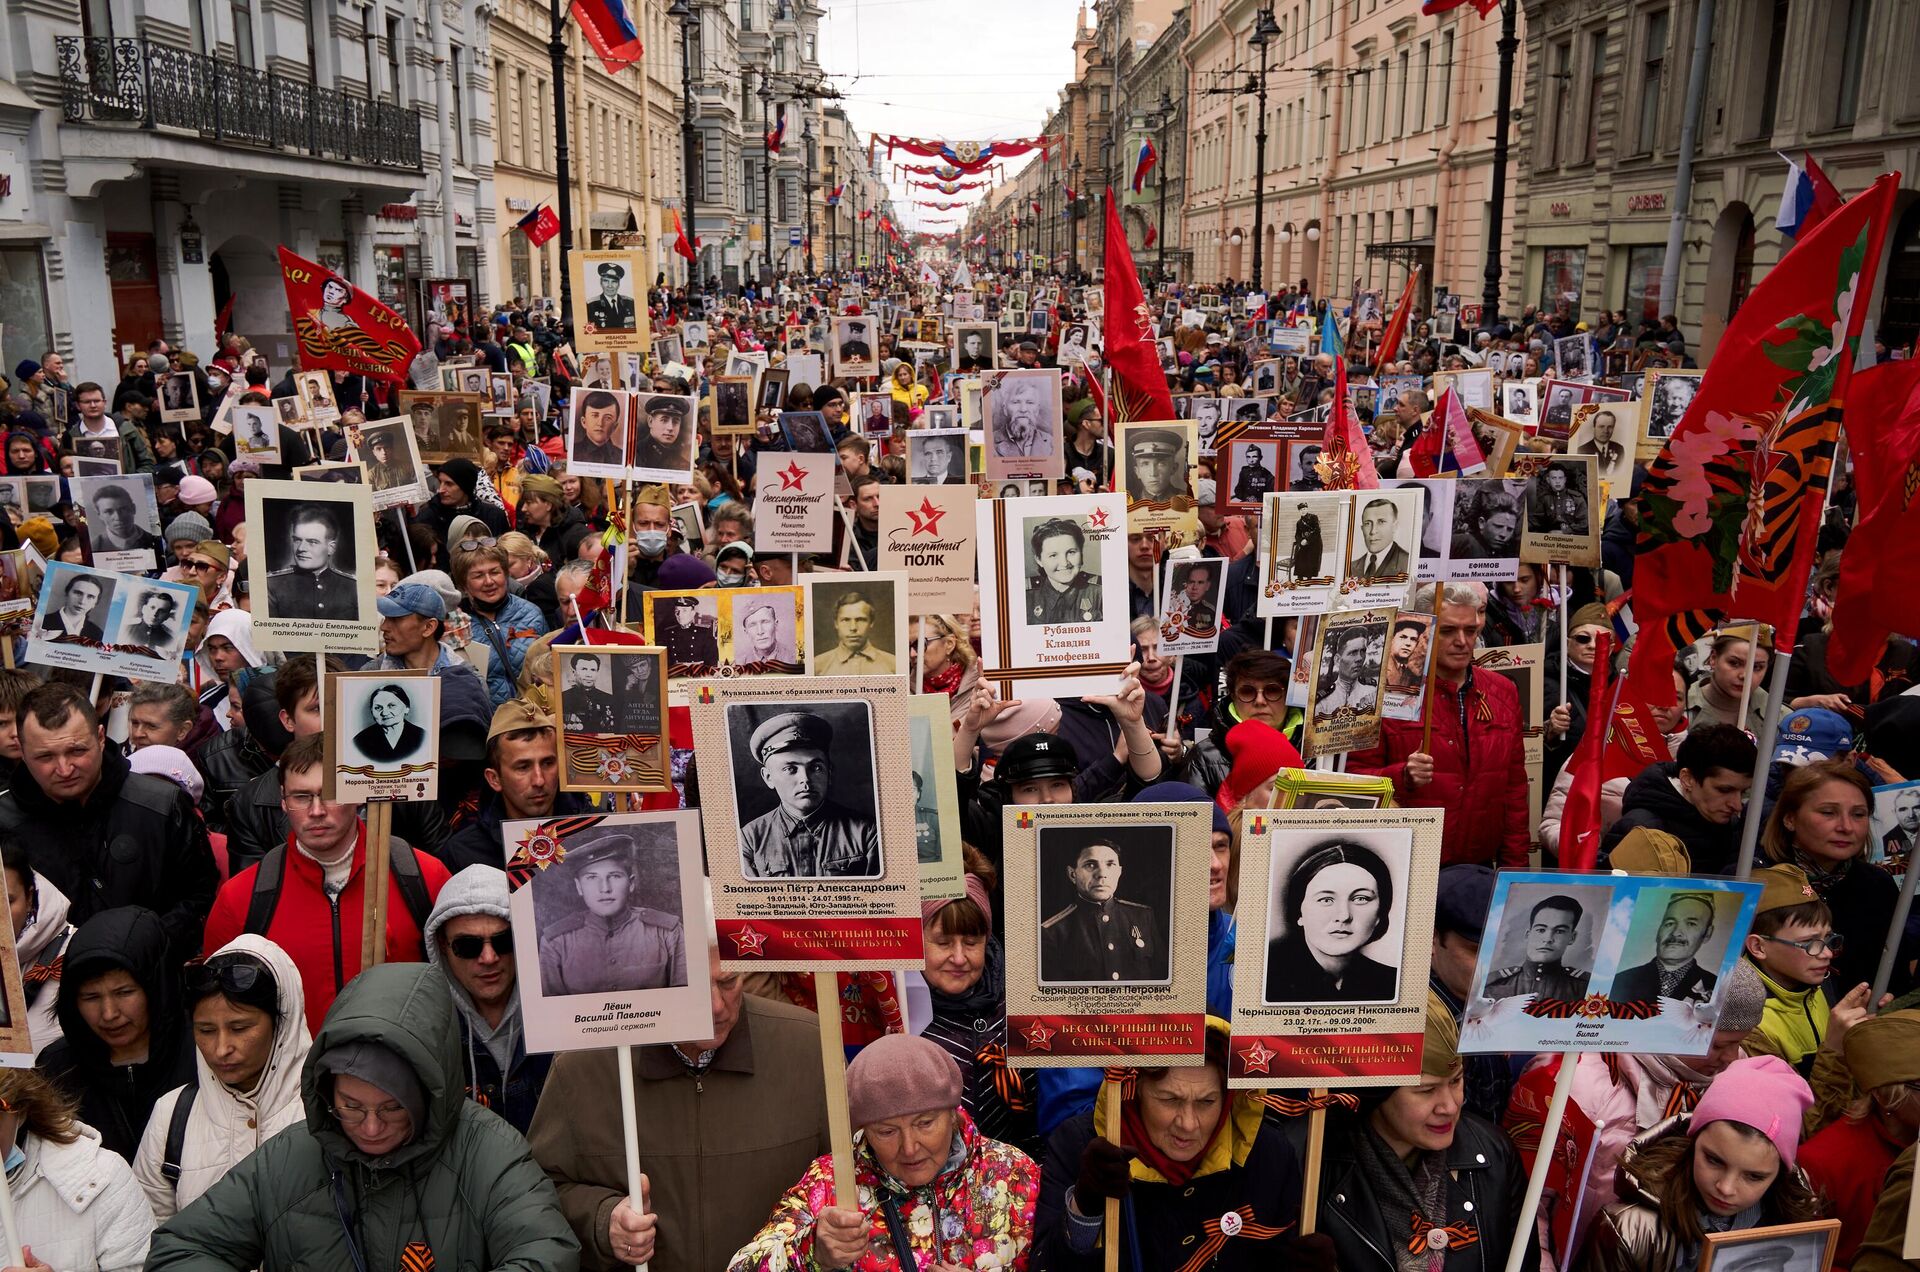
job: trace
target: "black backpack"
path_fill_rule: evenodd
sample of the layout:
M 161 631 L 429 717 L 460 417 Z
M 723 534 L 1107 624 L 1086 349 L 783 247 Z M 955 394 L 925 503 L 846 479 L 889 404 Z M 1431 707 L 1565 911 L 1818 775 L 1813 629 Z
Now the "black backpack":
M 182 1089 L 170 1116 L 160 1172 L 176 1195 L 181 1171 L 185 1137 L 190 1116 L 197 1094 L 197 1079 Z
M 259 862 L 243 931 L 266 937 L 277 907 L 284 882 L 287 846 L 283 845 L 271 851 Z M 432 907 L 415 854 L 403 840 L 390 837 L 389 852 L 391 865 L 390 878 L 419 930 L 424 935 Z

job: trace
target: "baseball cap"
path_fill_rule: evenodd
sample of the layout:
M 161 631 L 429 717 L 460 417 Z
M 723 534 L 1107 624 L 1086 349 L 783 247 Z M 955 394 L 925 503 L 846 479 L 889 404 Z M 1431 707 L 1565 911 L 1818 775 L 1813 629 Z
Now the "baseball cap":
M 402 583 L 377 600 L 377 606 L 382 618 L 398 618 L 409 614 L 443 620 L 446 616 L 446 606 L 438 592 L 421 583 Z

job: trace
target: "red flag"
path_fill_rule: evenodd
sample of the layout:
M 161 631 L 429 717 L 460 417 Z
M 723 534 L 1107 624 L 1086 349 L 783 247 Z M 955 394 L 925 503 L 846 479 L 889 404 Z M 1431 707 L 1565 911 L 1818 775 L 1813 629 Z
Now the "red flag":
M 1651 709 L 1630 696 L 1631 685 L 1623 684 L 1615 699 L 1604 758 L 1603 781 L 1634 777 L 1651 765 L 1670 761 L 1672 757 L 1666 739 Z
M 1146 225 L 1143 246 L 1148 247 L 1153 247 L 1157 241 L 1157 231 L 1155 225 L 1150 222 Z
M 319 264 L 303 259 L 282 246 L 278 250 L 289 310 L 303 370 L 344 370 L 380 380 L 405 380 L 410 361 L 422 351 L 420 342 L 399 313 Z
M 1410 311 L 1422 267 L 1415 264 L 1394 312 L 1381 338 L 1375 357 L 1374 365 L 1376 369 L 1393 360 L 1397 353 L 1410 319 Z
M 1421 13 L 1427 17 L 1446 13 L 1469 2 L 1483 19 L 1499 7 L 1501 0 L 1424 0 Z
M 1596 634 L 1585 731 L 1567 767 L 1574 773 L 1564 806 L 1558 846 L 1560 870 L 1593 870 L 1596 865 L 1601 833 L 1601 791 L 1604 781 L 1604 753 L 1610 715 L 1608 708 L 1608 659 L 1611 648 L 1610 633 Z
M 674 252 L 690 262 L 697 262 L 697 253 L 694 244 L 690 242 L 676 211 L 672 212 L 675 234 Z
M 558 234 L 561 227 L 557 216 L 551 208 L 543 203 L 517 221 L 516 228 L 525 233 L 532 246 L 542 246 Z
M 1812 230 L 1817 223 L 1841 209 L 1845 201 L 1842 195 L 1810 154 L 1806 152 L 1803 156 L 1805 162 L 1804 169 L 1813 191 L 1813 199 L 1803 216 L 1797 231 L 1798 235 L 1804 235 Z
M 1634 603 L 1640 630 L 1628 672 L 1636 699 L 1654 707 L 1676 699 L 1671 669 L 1674 654 L 1729 617 L 1768 623 L 1776 630 L 1776 657 L 1787 657 L 1801 610 L 1838 428 L 1867 306 L 1855 300 L 1871 296 L 1900 178 L 1890 173 L 1800 239 L 1759 283 L 1731 321 L 1690 405 L 1661 450 L 1642 489 Z
M 1151 315 L 1137 274 L 1111 188 L 1105 191 L 1106 229 L 1103 333 L 1105 359 L 1112 372 L 1113 423 L 1146 420 L 1174 420 L 1176 416 L 1154 338 Z
M 1376 489 L 1381 484 L 1375 459 L 1365 435 L 1351 409 L 1345 359 L 1335 357 L 1335 395 L 1324 433 L 1321 461 L 1327 468 L 1323 483 L 1325 489 Z
M 1445 470 L 1467 475 L 1485 471 L 1485 459 L 1468 424 L 1464 408 L 1453 389 L 1449 386 L 1441 392 L 1427 423 L 1409 453 L 1409 464 L 1417 477 L 1427 478 Z
M 1920 631 L 1920 578 L 1911 549 L 1873 551 L 1876 546 L 1920 543 L 1920 513 L 1915 497 L 1920 491 L 1920 360 L 1881 363 L 1857 374 L 1843 415 L 1862 515 L 1851 540 L 1856 549 L 1842 554 L 1827 656 L 1828 670 L 1841 685 L 1868 683 L 1890 632 Z

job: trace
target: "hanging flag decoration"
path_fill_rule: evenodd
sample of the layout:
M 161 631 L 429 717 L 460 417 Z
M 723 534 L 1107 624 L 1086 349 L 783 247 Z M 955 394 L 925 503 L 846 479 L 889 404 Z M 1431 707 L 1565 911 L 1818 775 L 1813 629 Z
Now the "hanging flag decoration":
M 873 144 L 885 146 L 890 159 L 896 149 L 921 157 L 945 159 L 958 173 L 971 175 L 982 171 L 999 160 L 1016 157 L 1038 150 L 1045 156 L 1059 139 L 1051 136 L 986 142 L 967 141 L 951 142 L 889 135 L 883 138 L 876 137 Z
M 1424 0 L 1421 11 L 1423 16 L 1434 16 L 1446 13 L 1468 3 L 1476 10 L 1480 17 L 1485 18 L 1501 5 L 1501 0 Z
M 277 251 L 302 370 L 342 370 L 381 380 L 403 380 L 422 346 L 402 315 L 321 265 L 298 256 L 282 246 Z
M 697 262 L 697 240 L 690 242 L 687 234 L 681 223 L 676 210 L 672 214 L 675 233 L 674 252 L 690 262 Z
M 826 201 L 828 207 L 838 206 L 843 196 L 845 188 L 844 182 L 830 189 Z
M 571 10 L 588 42 L 608 75 L 615 75 L 638 62 L 643 55 L 643 46 L 627 0 L 573 0 Z
M 516 228 L 523 232 L 534 247 L 542 246 L 560 232 L 560 223 L 554 211 L 543 202 L 516 222 Z
M 1132 191 L 1136 194 L 1142 193 L 1148 175 L 1157 162 L 1158 154 L 1150 139 L 1143 139 L 1132 178 Z
M 1144 239 L 1144 246 L 1149 248 L 1155 246 L 1158 238 L 1156 227 L 1152 223 L 1148 223 L 1146 227 Z
M 1843 202 L 1839 192 L 1809 152 L 1803 167 L 1783 154 L 1779 155 L 1788 166 L 1788 174 L 1775 224 L 1783 236 L 1793 238 L 1812 229 L 1824 218 L 1840 208 Z

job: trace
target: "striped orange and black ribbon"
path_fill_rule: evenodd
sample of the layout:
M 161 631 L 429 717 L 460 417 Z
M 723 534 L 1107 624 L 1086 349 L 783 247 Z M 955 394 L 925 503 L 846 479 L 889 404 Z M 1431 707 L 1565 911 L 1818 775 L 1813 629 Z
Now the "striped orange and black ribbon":
M 1222 1229 L 1222 1219 L 1209 1219 L 1203 1225 L 1204 1238 L 1199 1242 L 1190 1258 L 1180 1267 L 1179 1272 L 1197 1272 L 1208 1265 L 1230 1239 L 1239 1238 L 1258 1241 L 1269 1240 L 1286 1232 L 1292 1225 L 1271 1226 L 1255 1223 L 1253 1206 L 1244 1205 L 1233 1212 L 1241 1221 L 1237 1231 L 1230 1235 Z

